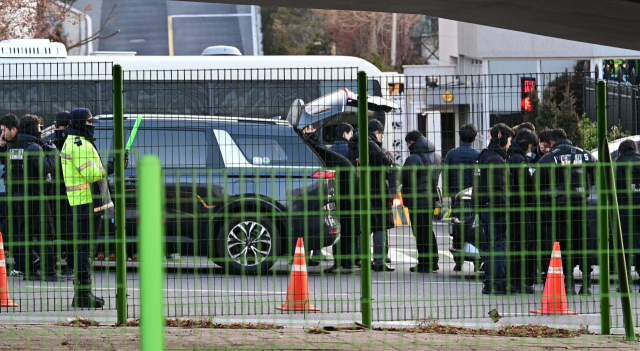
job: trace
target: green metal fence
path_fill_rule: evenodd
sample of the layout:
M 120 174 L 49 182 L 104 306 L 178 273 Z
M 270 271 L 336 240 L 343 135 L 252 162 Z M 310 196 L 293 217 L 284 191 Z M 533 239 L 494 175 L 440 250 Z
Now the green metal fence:
M 489 315 L 496 312 L 511 324 L 600 325 L 602 334 L 625 327 L 627 340 L 634 339 L 633 324 L 638 322 L 637 295 L 628 277 L 635 278 L 630 259 L 635 256 L 634 188 L 616 189 L 616 178 L 634 178 L 634 164 L 613 163 L 607 146 L 606 82 L 597 82 L 588 71 L 551 75 L 527 85 L 530 75 L 435 77 L 369 77 L 353 68 L 324 70 L 166 71 L 123 71 L 119 65 L 99 64 L 92 68 L 74 66 L 38 71 L 43 67 L 3 67 L 2 100 L 6 110 L 19 114 L 39 114 L 49 126 L 58 111 L 87 106 L 100 120 L 95 123 L 95 146 L 107 170 L 115 213 L 93 218 L 103 226 L 88 237 L 92 251 L 93 291 L 106 300 L 103 310 L 115 310 L 115 320 L 122 326 L 132 319 L 158 318 L 157 299 L 162 296 L 162 316 L 290 323 L 359 321 L 368 326 L 433 319 L 463 325 L 493 324 Z M 491 126 L 502 121 L 512 126 L 526 120 L 543 124 L 547 112 L 556 119 L 550 127 L 565 127 L 571 136 L 578 110 L 597 120 L 598 156 L 581 148 L 543 164 L 532 163 L 476 164 L 450 164 L 463 124 L 475 123 L 478 133 L 469 144 L 478 151 L 488 146 Z M 24 266 L 27 276 L 54 263 L 56 270 L 72 268 L 69 259 L 78 247 L 76 217 L 61 212 L 67 195 L 56 192 L 13 195 L 20 183 L 9 168 L 4 222 L 10 272 L 27 251 L 48 260 L 38 266 Z M 52 319 L 63 315 L 61 311 L 78 311 L 72 305 L 74 281 L 32 282 L 8 277 L 11 298 L 20 308 L 1 307 L 11 320 L 30 320 L 30 314 L 51 312 Z M 568 293 L 566 307 L 577 315 L 538 316 L 530 312 L 542 307 L 548 285 L 553 243 L 560 242 Z M 58 166 L 50 180 L 42 173 L 25 180 L 27 184 L 59 189 L 65 185 Z M 144 220 L 143 210 L 163 203 L 163 217 Z M 462 179 L 469 173 L 472 186 L 451 191 L 453 178 Z M 543 99 L 530 109 L 520 105 L 522 94 Z M 32 157 L 44 165 L 46 153 L 24 151 L 22 164 Z M 299 262 L 297 238 L 303 238 L 306 265 Z M 597 112 L 573 100 L 597 100 Z M 5 168 L 20 165 L 5 151 Z M 152 167 L 148 154 L 158 156 L 163 168 Z M 167 272 L 158 288 L 158 267 Z M 54 221 L 56 231 L 46 231 L 48 218 Z M 47 214 L 43 203 L 51 203 L 55 213 Z M 147 288 L 145 268 L 149 272 L 152 288 Z M 15 226 L 26 221 L 40 228 Z M 565 94 L 557 87 L 570 86 Z M 552 97 L 552 106 L 541 103 Z

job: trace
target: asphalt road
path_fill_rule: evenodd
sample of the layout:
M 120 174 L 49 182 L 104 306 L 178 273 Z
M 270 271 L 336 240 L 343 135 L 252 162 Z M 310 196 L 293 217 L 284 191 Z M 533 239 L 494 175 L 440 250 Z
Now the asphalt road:
M 581 324 L 589 327 L 598 332 L 600 323 L 599 306 L 599 286 L 595 283 L 593 296 L 568 297 L 569 309 L 579 314 L 575 316 L 538 316 L 528 312 L 541 306 L 542 285 L 536 285 L 536 293 L 531 295 L 487 296 L 481 294 L 482 276 L 473 272 L 471 264 L 465 263 L 462 272 L 453 272 L 454 263 L 448 251 L 450 239 L 446 225 L 438 224 L 436 233 L 440 252 L 440 271 L 430 274 L 416 274 L 408 271 L 416 262 L 415 242 L 409 227 L 398 227 L 390 232 L 390 256 L 397 271 L 385 273 L 372 272 L 373 320 L 377 325 L 399 325 L 415 323 L 416 320 L 434 318 L 443 323 L 471 326 L 494 326 L 487 313 L 495 308 L 503 318 L 498 324 L 514 324 L 531 323 L 578 328 Z M 359 269 L 333 274 L 323 272 L 332 262 L 323 262 L 320 267 L 308 267 L 309 288 L 313 305 L 322 311 L 313 313 L 281 312 L 276 310 L 286 299 L 290 266 L 286 260 L 279 260 L 268 276 L 253 277 L 225 276 L 221 270 L 203 258 L 184 257 L 180 260 L 166 262 L 169 269 L 166 280 L 164 314 L 169 317 L 188 318 L 210 318 L 228 323 L 239 321 L 252 322 L 261 321 L 287 325 L 324 325 L 360 321 L 360 283 L 361 273 Z M 63 320 L 76 314 L 107 322 L 115 322 L 115 270 L 109 266 L 95 269 L 94 280 L 95 293 L 106 298 L 107 304 L 102 311 L 74 311 L 70 306 L 73 289 L 72 282 L 54 283 L 24 281 L 9 276 L 11 298 L 21 306 L 11 313 L 4 307 L 0 309 L 0 322 L 42 322 Z M 138 318 L 140 299 L 138 275 L 135 269 L 128 271 L 129 318 Z M 612 323 L 614 328 L 622 328 L 622 315 L 615 283 L 611 283 Z M 640 313 L 640 296 L 637 292 L 631 296 L 637 324 Z

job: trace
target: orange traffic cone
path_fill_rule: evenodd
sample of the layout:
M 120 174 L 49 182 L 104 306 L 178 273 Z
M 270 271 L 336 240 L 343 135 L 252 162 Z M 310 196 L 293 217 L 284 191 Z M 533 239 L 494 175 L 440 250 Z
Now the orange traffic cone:
M 308 285 L 307 270 L 304 251 L 304 246 L 302 238 L 299 238 L 296 246 L 290 281 L 289 283 L 286 301 L 282 307 L 275 307 L 279 310 L 286 311 L 321 311 L 310 304 L 310 297 Z
M 7 279 L 6 263 L 5 259 L 3 243 L 2 238 L 2 234 L 0 231 L 0 307 L 19 307 L 19 305 L 13 302 L 10 297 Z
M 573 312 L 568 309 L 564 279 L 563 269 L 561 259 L 560 245 L 559 242 L 555 242 L 547 275 L 546 282 L 543 294 L 542 307 L 537 310 L 529 311 L 532 313 L 547 315 L 577 315 L 577 313 Z

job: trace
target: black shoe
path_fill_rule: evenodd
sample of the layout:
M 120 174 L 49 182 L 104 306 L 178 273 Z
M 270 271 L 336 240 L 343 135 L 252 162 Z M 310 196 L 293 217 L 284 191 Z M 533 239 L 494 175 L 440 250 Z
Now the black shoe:
M 94 299 L 99 300 L 103 303 L 104 306 L 104 298 L 100 297 L 96 297 L 93 293 L 94 292 L 90 292 L 90 294 Z
M 491 288 L 487 286 L 483 286 L 482 290 L 482 294 L 485 295 L 490 295 L 492 294 L 492 290 Z
M 66 269 L 61 272 L 61 275 L 72 278 L 74 275 L 74 269 Z
M 63 275 L 56 273 L 51 273 L 41 277 L 43 281 L 52 282 L 65 282 L 67 279 L 67 277 Z
M 462 265 L 456 263 L 453 269 L 454 272 L 458 272 L 462 271 Z
M 527 285 L 525 284 L 520 290 L 520 292 L 527 294 L 534 294 L 535 292 L 535 286 L 533 285 Z
M 383 264 L 372 264 L 372 271 L 383 272 L 387 271 L 388 272 L 396 271 L 395 270 L 395 268 L 389 266 L 385 263 L 381 263 Z
M 78 308 L 99 309 L 103 307 L 104 303 L 102 299 L 97 298 L 90 292 L 82 291 L 84 292 L 78 292 L 72 301 L 72 306 Z
M 413 267 L 409 268 L 411 272 L 422 273 L 430 273 L 435 272 L 439 270 L 439 266 L 437 264 L 433 265 L 417 265 Z
M 22 280 L 25 281 L 29 280 L 30 281 L 41 281 L 42 279 L 42 277 L 40 273 L 35 272 L 28 275 L 26 274 L 24 275 Z
M 384 260 L 384 263 L 389 264 L 393 263 L 392 262 L 390 258 L 388 257 L 387 256 Z
M 306 262 L 307 264 L 307 266 L 313 266 L 311 267 L 319 266 L 320 264 L 320 262 L 316 260 L 312 259 L 310 259 Z
M 359 268 L 361 268 L 361 260 L 356 260 L 355 262 L 355 266 Z

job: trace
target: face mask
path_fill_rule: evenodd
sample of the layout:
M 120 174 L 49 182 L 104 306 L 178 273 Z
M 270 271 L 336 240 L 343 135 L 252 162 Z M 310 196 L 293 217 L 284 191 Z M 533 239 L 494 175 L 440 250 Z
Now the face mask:
M 94 133 L 95 129 L 95 126 L 91 125 L 85 125 L 84 128 L 85 133 L 87 137 L 93 138 Z

